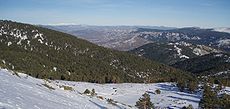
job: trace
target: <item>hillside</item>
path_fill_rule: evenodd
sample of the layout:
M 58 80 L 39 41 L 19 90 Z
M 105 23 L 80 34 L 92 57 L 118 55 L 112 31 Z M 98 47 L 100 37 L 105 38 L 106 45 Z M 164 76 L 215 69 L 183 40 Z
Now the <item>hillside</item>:
M 201 92 L 193 93 L 180 92 L 174 83 L 164 83 L 142 84 L 131 83 L 115 84 L 101 84 L 81 82 L 73 82 L 56 80 L 54 81 L 50 80 L 46 80 L 34 78 L 25 74 L 19 73 L 16 76 L 14 72 L 4 69 L 0 69 L 0 104 L 0 109 L 14 109 L 18 108 L 23 109 L 74 109 L 103 109 L 136 109 L 135 102 L 140 98 L 143 93 L 148 92 L 150 96 L 151 100 L 154 104 L 156 108 L 169 108 L 178 109 L 184 106 L 188 106 L 190 104 L 195 108 L 197 108 L 202 95 L 201 96 Z M 93 96 L 82 93 L 87 89 L 91 90 L 95 88 L 96 95 Z M 155 94 L 155 90 L 159 89 L 161 90 L 161 94 Z M 63 87 L 72 87 L 68 89 Z M 230 89 L 226 88 L 229 92 Z
M 178 62 L 173 65 L 171 66 L 173 66 L 180 69 L 191 72 L 198 75 L 205 76 L 218 77 L 230 79 L 230 54 L 228 53 L 212 53 L 207 55 L 206 55 L 190 59 Z
M 76 81 L 84 81 L 102 83 L 132 82 L 149 82 L 170 81 L 174 81 L 181 77 L 193 79 L 183 72 L 174 68 L 136 56 L 123 52 L 116 51 L 101 47 L 84 40 L 80 39 L 68 34 L 32 25 L 20 23 L 9 21 L 5 21 L 1 20 L 0 23 L 0 61 L 0 66 L 17 71 L 23 72 L 30 75 L 34 77 L 41 78 L 58 79 Z
M 197 45 L 189 43 L 184 42 L 170 43 L 160 43 L 156 42 L 154 43 L 150 43 L 134 49 L 128 52 L 153 60 L 154 61 L 155 61 L 170 65 L 171 65 L 179 61 L 181 61 L 192 58 L 201 56 L 207 54 L 218 52 L 220 52 L 220 51 L 210 47 L 202 45 Z

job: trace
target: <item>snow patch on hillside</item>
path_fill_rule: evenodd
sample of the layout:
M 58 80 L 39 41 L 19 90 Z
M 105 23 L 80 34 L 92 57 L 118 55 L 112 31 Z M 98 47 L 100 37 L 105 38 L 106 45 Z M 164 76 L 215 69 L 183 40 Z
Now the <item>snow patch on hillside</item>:
M 230 45 L 230 39 L 222 39 L 224 40 L 219 40 L 218 42 L 218 46 L 223 46 L 228 45 L 226 46 Z
M 196 45 L 195 47 L 191 47 L 189 48 L 193 49 L 193 53 L 198 56 L 200 56 L 212 53 L 217 53 L 222 51 L 206 46 L 204 45 Z
M 174 45 L 175 50 L 177 51 L 177 55 L 181 58 L 189 59 L 189 57 L 185 55 L 184 55 L 180 52 L 182 52 L 182 49 L 178 47 L 176 46 L 178 45 Z

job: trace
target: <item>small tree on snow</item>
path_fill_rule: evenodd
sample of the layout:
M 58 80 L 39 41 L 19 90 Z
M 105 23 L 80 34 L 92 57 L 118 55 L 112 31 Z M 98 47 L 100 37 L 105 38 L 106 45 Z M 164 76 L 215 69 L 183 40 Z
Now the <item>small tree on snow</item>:
M 156 94 L 160 94 L 162 92 L 158 89 L 156 90 L 155 91 Z
M 90 90 L 86 89 L 84 92 L 84 94 L 90 94 L 91 93 Z
M 189 106 L 185 107 L 187 106 L 182 107 L 182 109 L 194 109 L 192 105 L 190 103 Z
M 91 94 L 91 96 L 95 96 L 96 94 L 95 89 L 92 89 Z
M 146 93 L 144 93 L 140 99 L 139 97 L 139 101 L 137 101 L 135 106 L 139 109 L 154 109 L 154 105 L 153 104 L 150 100 L 150 95 Z

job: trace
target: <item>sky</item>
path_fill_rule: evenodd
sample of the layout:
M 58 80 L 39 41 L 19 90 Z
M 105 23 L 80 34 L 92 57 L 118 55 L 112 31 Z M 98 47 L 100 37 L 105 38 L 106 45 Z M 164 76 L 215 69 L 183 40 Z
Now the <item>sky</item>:
M 159 26 L 182 27 L 191 27 L 191 26 L 208 28 L 211 27 L 230 27 L 230 0 L 0 0 L 0 19 L 5 20 L 10 20 L 27 23 L 36 24 L 75 24 L 98 25 L 131 25 L 154 26 Z

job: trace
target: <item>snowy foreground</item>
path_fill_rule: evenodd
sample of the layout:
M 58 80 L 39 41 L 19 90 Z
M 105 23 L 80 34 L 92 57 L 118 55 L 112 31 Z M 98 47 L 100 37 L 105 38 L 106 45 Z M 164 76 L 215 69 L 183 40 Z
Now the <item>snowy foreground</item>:
M 195 108 L 197 108 L 201 97 L 201 93 L 191 94 L 183 92 L 179 92 L 177 87 L 172 83 L 166 83 L 144 84 L 125 83 L 123 84 L 97 84 L 93 83 L 79 82 L 55 81 L 46 81 L 42 79 L 38 79 L 19 73 L 19 76 L 13 74 L 13 72 L 4 69 L 0 69 L 0 109 L 62 109 L 107 109 L 112 109 L 135 108 L 135 104 L 143 93 L 147 92 L 150 94 L 151 100 L 157 108 L 180 108 L 184 106 L 188 106 L 190 103 Z M 90 90 L 94 88 L 97 95 L 93 97 L 88 95 L 82 94 L 86 88 Z M 63 85 L 67 86 L 71 86 L 74 90 L 72 91 L 61 88 Z M 114 100 L 115 104 L 108 103 L 107 100 L 109 98 Z M 161 89 L 161 94 L 155 94 L 156 89 Z M 54 88 L 54 90 L 44 86 L 44 83 Z

